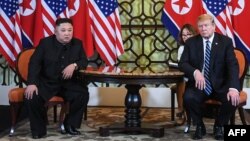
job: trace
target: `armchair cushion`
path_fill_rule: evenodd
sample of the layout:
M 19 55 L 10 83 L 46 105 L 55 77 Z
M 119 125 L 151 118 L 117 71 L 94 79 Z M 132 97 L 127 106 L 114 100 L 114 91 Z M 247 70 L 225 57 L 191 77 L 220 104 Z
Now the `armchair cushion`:
M 240 100 L 239 104 L 240 102 L 239 106 L 243 106 L 246 105 L 247 97 L 247 93 L 245 91 L 241 91 L 240 94 Z
M 23 99 L 25 88 L 14 88 L 10 90 L 8 94 L 9 100 L 11 102 L 23 102 Z

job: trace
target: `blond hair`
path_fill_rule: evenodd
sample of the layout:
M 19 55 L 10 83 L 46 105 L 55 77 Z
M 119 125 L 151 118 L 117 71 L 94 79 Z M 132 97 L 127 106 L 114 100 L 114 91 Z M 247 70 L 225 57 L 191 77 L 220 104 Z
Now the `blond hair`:
M 203 14 L 199 16 L 197 20 L 197 23 L 201 21 L 208 20 L 210 20 L 212 24 L 213 22 L 214 24 L 214 17 L 211 15 L 207 14 Z

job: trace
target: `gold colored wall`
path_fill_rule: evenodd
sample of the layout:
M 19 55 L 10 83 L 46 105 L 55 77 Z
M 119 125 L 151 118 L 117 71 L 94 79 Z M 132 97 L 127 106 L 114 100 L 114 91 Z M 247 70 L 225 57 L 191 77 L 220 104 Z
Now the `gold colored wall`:
M 120 12 L 120 16 L 122 27 L 122 34 L 124 43 L 125 53 L 119 57 L 118 62 L 118 66 L 128 66 L 126 65 L 144 67 L 157 65 L 160 64 L 166 65 L 169 60 L 176 60 L 177 52 L 177 45 L 174 39 L 163 26 L 161 20 L 161 15 L 163 6 L 165 1 L 163 0 L 118 0 L 120 6 L 119 8 Z

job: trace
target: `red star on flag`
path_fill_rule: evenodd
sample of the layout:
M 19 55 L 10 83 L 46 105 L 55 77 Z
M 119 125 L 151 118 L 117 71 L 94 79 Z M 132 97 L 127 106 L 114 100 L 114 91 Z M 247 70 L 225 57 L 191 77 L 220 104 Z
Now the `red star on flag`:
M 235 10 L 235 9 L 239 8 L 237 9 L 242 9 L 242 8 L 239 4 L 239 2 L 233 2 L 233 0 L 229 2 L 228 5 L 232 7 L 232 12 L 236 11 Z
M 71 11 L 72 8 L 72 10 L 76 10 L 74 5 L 75 1 L 76 0 L 69 0 L 68 3 L 68 7 Z
M 186 0 L 180 0 L 173 3 L 174 4 L 175 4 L 179 6 L 179 11 L 181 14 L 182 9 L 186 7 L 186 8 L 190 8 L 189 7 L 186 2 Z
M 22 8 L 23 6 L 23 13 L 24 13 L 26 9 L 30 9 L 33 10 L 30 4 L 31 2 L 31 0 L 27 0 L 26 2 L 23 1 L 20 5 Z M 27 1 L 28 1 L 28 2 L 27 3 Z

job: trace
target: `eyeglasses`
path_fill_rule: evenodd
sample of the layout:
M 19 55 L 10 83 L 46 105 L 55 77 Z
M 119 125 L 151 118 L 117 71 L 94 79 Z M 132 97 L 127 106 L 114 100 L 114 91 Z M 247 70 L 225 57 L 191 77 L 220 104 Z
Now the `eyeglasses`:
M 192 36 L 194 34 L 182 34 L 182 37 Z

